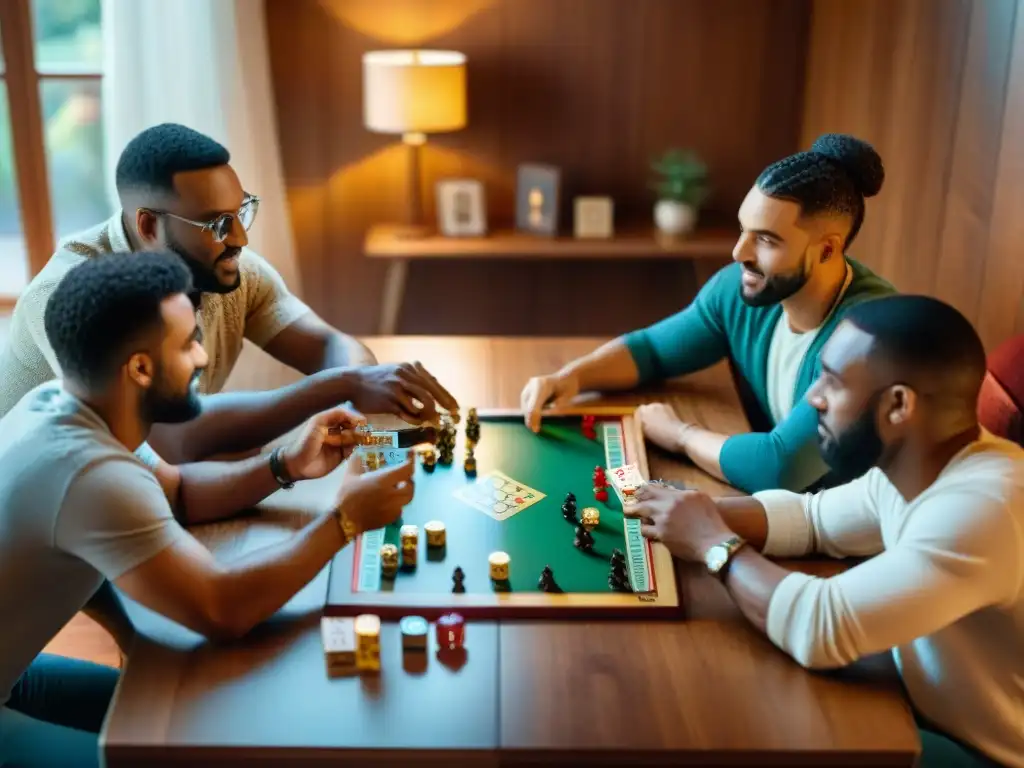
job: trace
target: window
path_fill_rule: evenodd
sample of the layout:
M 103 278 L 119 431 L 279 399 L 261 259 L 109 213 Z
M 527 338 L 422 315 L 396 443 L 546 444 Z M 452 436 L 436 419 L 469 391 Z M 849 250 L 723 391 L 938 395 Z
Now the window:
M 0 300 L 16 298 L 31 276 L 40 270 L 53 252 L 56 239 L 99 222 L 111 213 L 105 186 L 101 99 L 102 48 L 99 0 L 0 0 Z

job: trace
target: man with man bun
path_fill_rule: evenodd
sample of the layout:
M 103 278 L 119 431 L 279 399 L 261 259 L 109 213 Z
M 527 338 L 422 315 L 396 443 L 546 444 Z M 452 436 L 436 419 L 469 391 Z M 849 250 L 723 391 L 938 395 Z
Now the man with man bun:
M 521 396 L 527 427 L 539 431 L 545 405 L 560 406 L 584 391 L 622 391 L 707 368 L 727 358 L 732 364 L 755 431 L 728 437 L 680 420 L 668 404 L 645 405 L 638 410 L 647 438 L 664 449 L 685 455 L 707 472 L 747 492 L 777 487 L 798 490 L 848 479 L 830 475 L 815 446 L 817 416 L 804 395 L 819 373 L 818 353 L 848 310 L 860 303 L 896 292 L 892 286 L 846 254 L 862 225 L 866 198 L 878 194 L 884 179 L 883 161 L 870 145 L 852 136 L 826 133 L 807 150 L 772 163 L 760 175 L 738 210 L 742 232 L 733 251 L 733 263 L 716 273 L 687 308 L 648 327 L 625 334 L 551 374 L 530 379 Z

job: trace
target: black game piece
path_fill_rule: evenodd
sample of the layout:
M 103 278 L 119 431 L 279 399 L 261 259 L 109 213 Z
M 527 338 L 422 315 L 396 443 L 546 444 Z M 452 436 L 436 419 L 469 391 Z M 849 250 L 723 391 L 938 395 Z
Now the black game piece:
M 464 579 L 464 573 L 460 567 L 457 565 L 453 572 L 453 590 L 452 588 L 453 593 L 465 593 L 465 588 L 463 583 Z
M 563 516 L 567 521 L 574 522 L 576 521 L 577 502 L 574 494 L 570 492 L 571 493 L 567 493 L 562 505 L 562 512 Z
M 564 504 L 570 504 L 575 511 L 577 504 L 577 500 L 575 494 L 570 492 L 565 495 Z
M 582 551 L 588 553 L 592 551 L 594 544 L 594 539 L 591 533 L 585 529 L 582 525 L 577 525 L 575 529 L 575 534 L 574 545 Z
M 552 570 L 549 566 L 545 566 L 538 582 L 538 588 L 543 591 L 549 593 L 562 593 L 561 589 L 557 584 L 554 579 Z
M 618 553 L 618 557 L 613 553 L 608 581 L 609 587 L 615 591 L 628 592 L 632 591 L 630 584 L 625 558 L 619 550 L 614 550 Z
M 612 550 L 611 561 L 613 565 L 617 562 L 625 563 L 625 555 L 620 549 L 616 548 Z

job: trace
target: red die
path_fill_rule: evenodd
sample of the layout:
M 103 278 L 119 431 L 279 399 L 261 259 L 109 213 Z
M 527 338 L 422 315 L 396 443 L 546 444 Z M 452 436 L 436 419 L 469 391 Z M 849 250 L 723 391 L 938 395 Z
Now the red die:
M 465 634 L 465 620 L 460 614 L 452 613 L 441 616 L 436 622 L 436 633 L 439 647 L 444 650 L 454 650 L 463 647 Z

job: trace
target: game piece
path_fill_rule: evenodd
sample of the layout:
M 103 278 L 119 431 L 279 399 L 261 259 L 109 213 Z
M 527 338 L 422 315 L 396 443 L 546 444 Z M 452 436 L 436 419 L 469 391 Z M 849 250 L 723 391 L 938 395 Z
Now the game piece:
M 510 564 L 511 559 L 507 552 L 497 551 L 490 554 L 488 559 L 491 579 L 495 581 L 507 581 L 509 578 Z
M 575 531 L 574 546 L 584 552 L 588 553 L 592 551 L 594 544 L 594 540 L 592 534 L 581 525 L 577 525 Z
M 325 656 L 326 667 L 329 675 L 356 671 L 356 651 L 357 647 L 355 631 L 355 620 L 351 618 L 329 617 L 321 617 L 321 635 Z
M 400 532 L 400 536 L 402 555 L 402 565 L 406 568 L 412 568 L 416 566 L 417 562 L 418 540 L 418 526 L 410 524 L 401 525 Z
M 399 566 L 399 550 L 397 546 L 393 544 L 387 543 L 381 545 L 380 549 L 381 571 L 383 576 L 387 578 L 394 578 L 397 573 Z
M 452 613 L 440 616 L 436 622 L 436 635 L 440 650 L 455 650 L 463 647 L 465 638 L 465 620 L 460 614 Z
M 561 508 L 563 517 L 566 521 L 575 523 L 576 519 L 576 509 L 575 505 L 567 503 L 563 503 L 562 508 Z
M 432 448 L 428 448 L 421 452 L 422 458 L 422 465 L 425 471 L 432 473 L 436 467 L 437 457 L 435 450 Z
M 369 614 L 363 614 L 356 617 L 354 621 L 354 628 L 356 639 L 356 666 L 359 671 L 375 672 L 380 670 L 380 632 L 381 624 L 380 619 L 377 615 Z
M 479 442 L 480 434 L 480 425 L 475 406 L 468 409 L 465 431 L 466 439 L 474 444 Z
M 621 551 L 617 549 L 613 551 L 610 563 L 610 571 L 608 579 L 609 587 L 616 591 L 627 592 L 632 592 L 625 557 Z
M 561 593 L 562 591 L 555 581 L 554 578 L 552 569 L 546 565 L 542 571 L 541 575 L 538 582 L 538 588 L 543 591 L 549 593 Z
M 452 581 L 453 579 L 453 586 L 452 593 L 463 593 L 466 591 L 464 585 L 464 571 L 457 565 L 453 572 Z
M 593 472 L 593 485 L 596 487 L 607 487 L 607 480 L 604 468 L 598 465 Z
M 466 456 L 464 462 L 464 467 L 465 473 L 469 476 L 475 476 L 477 468 L 476 461 L 471 443 L 470 445 L 467 445 Z
M 441 547 L 446 545 L 446 528 L 443 522 L 434 520 L 427 522 L 424 526 L 428 547 Z
M 377 454 L 372 452 L 364 454 L 363 459 L 365 468 L 370 471 L 376 470 L 378 467 L 378 458 Z
M 400 621 L 400 629 L 402 634 L 403 650 L 425 650 L 427 645 L 427 636 L 429 624 L 425 618 L 413 615 L 403 617 Z
M 607 502 L 609 498 L 606 488 L 602 487 L 594 487 L 594 496 L 596 501 L 603 502 Z
M 599 525 L 600 519 L 600 513 L 597 507 L 587 507 L 582 510 L 581 517 L 581 522 L 584 528 L 589 532 Z

